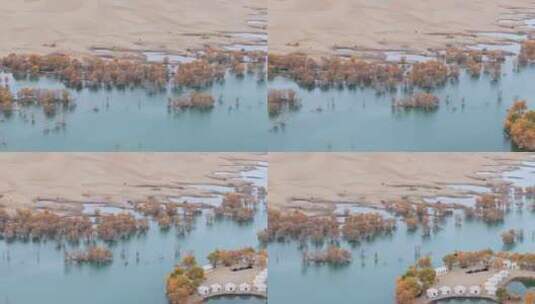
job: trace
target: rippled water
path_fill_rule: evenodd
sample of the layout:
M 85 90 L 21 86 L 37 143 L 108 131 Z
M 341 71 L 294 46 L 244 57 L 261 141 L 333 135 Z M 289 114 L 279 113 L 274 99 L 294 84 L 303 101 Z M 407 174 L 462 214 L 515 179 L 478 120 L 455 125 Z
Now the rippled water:
M 162 233 L 155 222 L 151 221 L 149 230 L 146 235 L 115 243 L 111 247 L 115 260 L 109 265 L 103 267 L 68 265 L 64 263 L 64 251 L 58 250 L 54 241 L 30 243 L 0 241 L 0 304 L 26 303 L 91 304 L 97 303 L 108 304 L 126 303 L 139 304 L 167 304 L 165 293 L 165 278 L 180 258 L 177 254 L 193 253 L 201 265 L 208 264 L 206 256 L 215 249 L 234 249 L 250 246 L 259 247 L 256 232 L 263 229 L 267 226 L 267 215 L 264 204 L 260 204 L 253 222 L 248 224 L 239 224 L 229 220 L 215 220 L 210 226 L 204 217 L 199 217 L 193 230 L 185 236 L 179 236 L 172 230 Z M 221 297 L 207 302 L 213 304 L 241 303 L 249 304 L 265 303 L 265 300 L 252 297 L 237 297 L 229 298 Z M 90 204 L 85 204 L 84 209 L 88 214 L 98 208 L 104 213 L 117 213 L 119 208 Z M 140 262 L 136 261 L 136 252 L 139 252 Z M 268 170 L 265 168 L 257 168 L 255 172 Z M 268 181 L 264 179 L 260 184 L 264 187 Z
M 70 90 L 76 102 L 76 109 L 65 113 L 59 113 L 52 119 L 46 117 L 41 109 L 27 108 L 20 112 L 14 112 L 11 117 L 3 117 L 0 113 L 0 151 L 186 151 L 264 151 L 268 148 L 264 135 L 269 128 L 269 121 L 266 109 L 266 84 L 257 82 L 256 76 L 247 74 L 243 79 L 227 75 L 223 84 L 218 83 L 204 90 L 211 93 L 216 101 L 213 110 L 204 112 L 193 110 L 177 113 L 169 113 L 167 107 L 168 98 L 180 93 L 168 92 L 150 94 L 145 90 L 139 89 L 115 90 L 100 90 L 96 91 L 88 89 L 77 91 Z M 61 83 L 52 79 L 42 78 L 37 81 L 16 81 L 11 78 L 10 83 L 11 88 L 16 91 L 23 87 L 35 87 L 55 89 L 64 88 Z
M 535 68 L 527 68 L 518 73 L 513 71 L 513 62 L 510 58 L 503 68 L 504 74 L 499 82 L 493 83 L 486 74 L 476 79 L 462 72 L 458 83 L 447 85 L 432 92 L 442 100 L 439 109 L 434 112 L 410 111 L 393 111 L 392 100 L 401 97 L 402 93 L 389 93 L 379 96 L 373 89 L 337 89 L 323 90 L 319 88 L 309 90 L 298 86 L 295 82 L 279 77 L 269 82 L 269 88 L 291 88 L 296 91 L 302 105 L 300 109 L 272 118 L 271 129 L 268 136 L 270 151 L 300 151 L 304 150 L 325 151 L 505 151 L 517 150 L 503 133 L 503 123 L 507 110 L 516 98 L 526 99 L 530 108 L 535 108 L 535 86 L 526 85 L 535 77 Z
M 478 250 L 490 248 L 496 251 L 507 250 L 522 252 L 535 252 L 535 229 L 532 224 L 535 219 L 535 214 L 529 208 L 535 201 L 522 198 L 523 207 L 516 206 L 507 214 L 503 224 L 489 225 L 479 221 L 470 221 L 464 220 L 460 227 L 456 225 L 454 217 L 447 218 L 439 231 L 428 237 L 423 237 L 421 231 L 409 232 L 403 222 L 398 221 L 398 229 L 391 235 L 379 237 L 372 241 L 353 245 L 343 242 L 341 246 L 352 251 L 353 262 L 346 267 L 306 266 L 302 263 L 302 254 L 296 242 L 270 244 L 268 248 L 270 257 L 269 302 L 276 304 L 297 302 L 311 304 L 334 303 L 394 303 L 394 291 L 396 278 L 400 275 L 421 256 L 428 255 L 432 256 L 435 267 L 440 265 L 443 256 L 457 250 Z M 507 229 L 524 229 L 525 239 L 512 248 L 504 248 L 499 234 Z M 516 181 L 517 185 L 526 184 L 535 185 L 535 172 Z M 451 301 L 446 303 L 487 303 L 482 301 L 478 302 Z M 509 173 L 518 173 L 522 168 Z M 378 258 L 377 263 L 374 259 L 376 253 Z

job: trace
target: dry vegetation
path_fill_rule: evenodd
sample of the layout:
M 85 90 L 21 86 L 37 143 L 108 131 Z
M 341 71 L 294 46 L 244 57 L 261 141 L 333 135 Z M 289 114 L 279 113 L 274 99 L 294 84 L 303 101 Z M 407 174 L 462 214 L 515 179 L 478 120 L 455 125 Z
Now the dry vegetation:
M 69 263 L 86 264 L 84 263 L 99 265 L 103 265 L 111 263 L 113 258 L 113 254 L 108 248 L 100 246 L 91 246 L 83 250 L 78 250 L 70 252 L 65 252 L 65 261 Z
M 268 218 L 269 224 L 267 229 L 259 233 L 258 237 L 263 242 L 294 240 L 304 241 L 309 240 L 319 242 L 330 239 L 337 239 L 339 236 L 339 225 L 334 216 L 328 217 L 312 217 L 298 211 L 284 213 L 274 210 L 268 210 Z
M 275 116 L 286 110 L 291 110 L 289 111 L 297 110 L 300 106 L 300 102 L 295 91 L 292 89 L 270 89 L 268 93 L 268 109 L 270 115 Z
M 416 298 L 422 294 L 424 290 L 430 287 L 436 281 L 436 275 L 435 271 L 432 267 L 431 260 L 429 257 L 424 257 L 417 261 L 416 265 L 410 267 L 408 271 L 396 280 L 396 288 L 395 292 L 396 298 L 396 303 L 401 304 L 412 304 Z
M 324 250 L 318 250 L 314 252 L 303 252 L 303 260 L 308 263 L 310 262 L 318 264 L 327 264 L 337 266 L 346 265 L 350 263 L 352 259 L 350 251 L 347 250 L 335 245 L 331 245 Z
M 516 242 L 517 241 L 522 241 L 524 237 L 524 235 L 523 230 L 519 230 L 512 229 L 505 231 L 501 234 L 501 236 L 504 245 L 509 246 L 513 246 Z
M 73 242 L 94 240 L 98 238 L 105 241 L 116 241 L 120 239 L 125 239 L 137 234 L 145 232 L 148 228 L 148 221 L 143 219 L 137 220 L 131 214 L 106 215 L 98 216 L 96 219 L 95 227 L 88 216 L 65 216 L 56 214 L 49 211 L 34 211 L 27 209 L 18 209 L 14 214 L 10 214 L 5 210 L 0 208 L 0 237 L 9 241 L 19 240 L 23 241 L 32 240 L 55 240 L 60 241 L 65 240 Z
M 518 60 L 519 64 L 523 66 L 533 62 L 534 60 L 535 62 L 535 40 L 526 40 L 522 43 L 521 50 L 521 51 L 518 57 Z
M 256 201 L 253 196 L 243 193 L 230 192 L 232 193 L 226 193 L 223 200 L 221 206 L 214 209 L 215 215 L 218 217 L 228 217 L 238 222 L 247 222 L 253 220 L 256 210 Z
M 372 87 L 382 91 L 394 89 L 403 80 L 403 68 L 396 64 L 384 63 L 371 63 L 356 59 L 324 58 L 318 61 L 302 53 L 294 53 L 286 55 L 280 55 L 270 54 L 268 62 L 268 75 L 270 79 L 279 76 L 284 76 L 294 80 L 300 85 L 308 88 L 312 88 L 317 86 L 325 88 L 334 87 L 355 87 L 359 86 L 364 87 Z
M 207 258 L 210 262 L 214 268 L 221 265 L 225 267 L 239 266 L 242 267 L 250 267 L 257 266 L 261 268 L 265 268 L 267 264 L 267 253 L 264 249 L 258 252 L 254 249 L 250 247 L 240 249 L 236 250 L 223 250 L 217 249 L 209 254 Z
M 343 224 L 339 224 L 335 216 L 308 216 L 300 211 L 295 211 L 284 213 L 274 210 L 269 210 L 268 216 L 269 224 L 268 228 L 259 233 L 258 237 L 262 242 L 283 241 L 292 240 L 305 241 L 310 240 L 317 243 L 329 240 L 337 240 L 341 237 L 350 242 L 356 242 L 364 240 L 370 240 L 379 235 L 392 232 L 396 227 L 394 219 L 386 219 L 381 215 L 377 213 L 368 213 L 356 214 L 347 216 Z
M 145 233 L 148 229 L 148 221 L 145 219 L 136 220 L 133 215 L 125 213 L 114 215 L 115 214 L 103 215 L 98 219 L 98 223 L 96 231 L 99 238 L 105 241 L 116 241 L 122 239 L 127 239 L 139 233 Z
M 451 208 L 446 204 L 435 204 L 429 205 L 421 203 L 415 203 L 405 200 L 398 200 L 400 201 L 388 202 L 384 202 L 385 209 L 396 214 L 397 215 L 402 217 L 407 227 L 408 231 L 416 231 L 420 226 L 422 230 L 423 236 L 429 236 L 432 230 L 438 230 L 441 222 L 444 218 L 453 214 Z
M 109 87 L 125 88 L 130 87 L 144 87 L 152 89 L 163 89 L 167 83 L 168 79 L 168 73 L 165 65 L 157 63 L 145 63 L 133 60 L 125 59 L 119 59 L 107 60 L 94 57 L 87 57 L 80 59 L 74 58 L 68 55 L 56 53 L 42 56 L 33 54 L 31 55 L 23 55 L 11 54 L 1 59 L 1 67 L 10 71 L 17 77 L 31 77 L 50 76 L 59 79 L 68 86 L 73 88 L 92 87 L 90 88 Z
M 381 215 L 377 213 L 360 213 L 358 214 L 350 215 L 346 218 L 342 228 L 342 234 L 345 240 L 352 242 L 356 242 L 365 239 L 369 240 L 383 233 L 391 233 L 396 227 L 396 223 L 395 219 L 386 219 Z
M 221 81 L 224 77 L 225 70 L 214 64 L 209 63 L 207 60 L 200 59 L 189 63 L 183 63 L 179 65 L 176 72 L 174 80 L 175 84 L 179 86 L 194 87 L 201 88 L 210 85 L 215 81 Z
M 530 151 L 535 151 L 535 110 L 527 110 L 527 105 L 525 101 L 516 101 L 509 110 L 508 110 L 504 125 L 505 132 L 510 136 L 515 145 L 522 149 Z
M 205 279 L 204 271 L 202 267 L 198 266 L 195 257 L 188 255 L 183 258 L 180 264 L 176 265 L 173 271 L 167 276 L 166 283 L 166 292 L 167 298 L 170 304 L 179 304 L 188 303 L 188 299 L 195 293 L 197 289 Z
M 43 110 L 47 116 L 54 116 L 58 109 L 62 108 L 64 109 L 68 109 L 72 102 L 72 98 L 69 92 L 66 90 L 38 89 L 36 88 L 21 88 L 17 93 L 17 97 L 16 102 L 24 106 L 28 106 L 35 105 L 41 106 Z
M 56 240 L 60 240 L 64 239 L 69 241 L 90 240 L 94 237 L 92 224 L 88 216 L 70 217 L 66 217 L 58 215 L 48 211 L 40 212 L 36 212 L 26 209 L 20 209 L 11 215 L 4 209 L 0 209 L 0 237 L 9 241 L 20 240 L 24 241 L 29 240 L 45 240 L 49 239 Z
M 394 106 L 398 108 L 409 109 L 421 109 L 426 111 L 430 111 L 438 109 L 439 105 L 439 98 L 429 93 L 421 92 L 409 96 L 395 102 Z
M 0 85 L 0 111 L 6 113 L 10 113 L 12 110 L 13 106 L 14 98 L 11 92 L 7 86 Z
M 170 109 L 181 111 L 188 109 L 209 110 L 214 107 L 214 98 L 210 94 L 201 92 L 192 92 L 192 93 L 184 95 L 172 100 L 170 98 L 168 105 Z

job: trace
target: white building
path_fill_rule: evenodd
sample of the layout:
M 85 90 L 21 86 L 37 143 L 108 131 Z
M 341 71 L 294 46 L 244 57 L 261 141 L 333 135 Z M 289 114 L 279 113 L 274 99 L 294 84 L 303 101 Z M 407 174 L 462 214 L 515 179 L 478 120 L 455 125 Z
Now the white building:
M 503 262 L 503 266 L 504 265 L 506 269 L 513 270 L 519 269 L 518 268 L 518 264 L 515 262 L 513 262 L 509 260 L 504 260 Z
M 446 296 L 451 294 L 451 288 L 447 286 L 443 286 L 439 288 L 440 293 L 442 296 Z
M 454 291 L 456 295 L 461 295 L 465 294 L 466 290 L 466 287 L 465 287 L 461 285 L 458 285 L 454 287 Z
M 431 298 L 436 298 L 439 294 L 439 290 L 435 288 L 431 288 L 427 289 L 426 293 L 428 298 L 433 299 Z
M 236 288 L 236 284 L 230 282 L 225 284 L 225 292 L 235 292 L 237 287 Z
M 446 266 L 440 266 L 442 267 L 438 267 L 434 269 L 437 276 L 440 276 L 448 273 L 449 270 L 448 269 Z
M 211 272 L 213 270 L 213 266 L 209 264 L 207 265 L 202 266 L 203 269 L 205 273 Z
M 202 286 L 199 286 L 197 290 L 199 295 L 204 296 L 208 295 L 210 292 L 210 288 L 206 286 L 200 285 Z
M 249 284 L 245 283 L 241 283 L 239 286 L 239 291 L 242 292 L 249 292 L 251 290 L 251 286 Z
M 489 287 L 485 287 L 486 292 L 487 294 L 492 296 L 496 295 L 497 288 L 494 286 L 487 286 Z
M 263 293 L 267 291 L 267 285 L 263 284 L 258 284 L 256 285 L 255 286 L 255 287 L 258 292 L 262 292 Z
M 480 286 L 479 286 L 473 285 L 475 286 L 470 286 L 469 289 L 469 293 L 472 295 L 480 295 L 481 291 L 481 290 Z
M 210 287 L 212 293 L 218 293 L 222 291 L 222 287 L 221 285 L 216 283 L 217 284 L 212 284 Z

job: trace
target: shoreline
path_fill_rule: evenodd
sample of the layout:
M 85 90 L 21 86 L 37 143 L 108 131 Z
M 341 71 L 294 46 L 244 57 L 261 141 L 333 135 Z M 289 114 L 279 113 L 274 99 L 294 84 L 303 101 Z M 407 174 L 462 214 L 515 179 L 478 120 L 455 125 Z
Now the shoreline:
M 111 2 L 91 3 L 78 0 L 70 1 L 60 0 L 51 5 L 41 2 L 15 2 L 7 4 L 0 10 L 0 15 L 5 21 L 6 26 L 0 30 L 1 43 L 0 54 L 14 52 L 28 52 L 47 53 L 58 51 L 80 54 L 87 52 L 90 48 L 103 45 L 111 48 L 140 50 L 147 49 L 173 49 L 185 51 L 191 48 L 202 48 L 207 45 L 220 46 L 234 43 L 234 38 L 225 36 L 223 32 L 241 32 L 262 30 L 262 26 L 250 24 L 250 20 L 263 20 L 267 13 L 266 4 L 262 0 L 218 1 L 187 1 L 173 4 L 163 0 L 157 0 L 150 3 L 138 0 L 131 1 L 127 4 Z M 47 20 L 47 27 L 42 27 L 42 20 Z
M 535 7 L 528 1 L 518 0 L 513 3 L 497 0 L 487 3 L 464 3 L 460 5 L 451 1 L 445 1 L 436 7 L 420 1 L 410 1 L 400 0 L 384 3 L 371 3 L 367 0 L 334 2 L 330 1 L 323 3 L 316 1 L 307 3 L 308 7 L 303 10 L 302 0 L 291 0 L 272 4 L 270 8 L 272 19 L 269 30 L 270 38 L 270 52 L 285 54 L 296 52 L 303 52 L 314 57 L 328 56 L 335 54 L 334 48 L 357 48 L 363 50 L 411 50 L 415 53 L 423 53 L 443 48 L 447 45 L 457 47 L 472 43 L 485 43 L 500 40 L 487 37 L 474 37 L 474 33 L 493 32 L 511 33 L 533 29 L 525 20 L 535 19 Z M 343 17 L 352 13 L 361 15 L 358 21 Z M 298 21 L 301 26 L 288 27 L 289 20 Z M 479 14 L 477 20 L 469 16 L 475 13 Z M 440 10 L 442 15 L 435 15 Z M 283 27 L 291 30 L 282 31 Z M 364 31 L 359 29 L 374 29 Z M 338 20 L 345 20 L 341 24 Z
M 232 154 L 220 153 L 213 155 L 209 153 L 179 153 L 178 156 L 171 153 L 143 153 L 139 154 L 123 153 L 100 153 L 96 155 L 89 153 L 1 153 L 0 162 L 10 175 L 0 182 L 0 205 L 8 209 L 25 208 L 35 208 L 40 198 L 44 198 L 73 203 L 82 209 L 82 203 L 108 202 L 112 207 L 125 207 L 128 201 L 142 200 L 152 196 L 161 197 L 205 196 L 209 194 L 206 189 L 195 189 L 186 185 L 203 185 L 234 186 L 244 184 L 236 180 L 240 178 L 240 172 L 255 162 L 265 160 L 265 155 L 249 153 Z M 212 176 L 219 170 L 232 171 L 233 176 Z M 49 167 L 57 167 L 61 162 L 61 172 L 50 173 Z M 106 170 L 112 168 L 115 176 L 109 176 Z M 189 180 L 185 185 L 180 183 L 184 180 Z
M 370 207 L 381 207 L 381 202 L 402 199 L 415 200 L 422 203 L 425 197 L 445 196 L 450 197 L 464 197 L 469 193 L 445 187 L 452 184 L 462 185 L 489 186 L 489 182 L 501 182 L 495 179 L 503 172 L 511 170 L 527 160 L 533 160 L 533 153 L 454 153 L 450 154 L 438 153 L 398 153 L 394 154 L 384 153 L 358 153 L 361 155 L 353 156 L 349 153 L 332 153 L 325 156 L 320 153 L 302 153 L 291 155 L 276 153 L 270 155 L 270 174 L 268 199 L 271 207 L 280 210 L 290 209 L 297 201 L 305 202 L 301 206 L 301 211 L 324 209 L 319 207 L 343 203 L 348 203 Z M 314 168 L 314 171 L 323 172 L 323 164 L 329 164 L 329 171 L 334 172 L 327 178 L 315 176 L 313 172 L 308 172 L 305 167 Z M 475 173 L 483 171 L 493 172 L 491 176 L 479 176 Z M 364 169 L 374 163 L 379 164 L 378 168 L 371 170 Z M 419 159 L 419 168 L 415 168 L 410 165 Z M 416 179 L 415 183 L 407 183 L 405 179 Z M 341 180 L 343 185 L 336 183 Z M 433 180 L 427 180 L 430 175 Z

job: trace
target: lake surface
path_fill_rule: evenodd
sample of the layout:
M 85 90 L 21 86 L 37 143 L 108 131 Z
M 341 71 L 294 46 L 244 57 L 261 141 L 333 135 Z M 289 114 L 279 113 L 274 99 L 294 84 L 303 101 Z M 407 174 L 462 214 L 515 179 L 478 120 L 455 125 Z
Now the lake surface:
M 0 117 L 0 151 L 195 151 L 266 151 L 267 147 L 265 136 L 269 127 L 269 120 L 266 108 L 266 82 L 258 82 L 255 75 L 246 74 L 242 79 L 227 74 L 224 83 L 217 83 L 203 90 L 211 93 L 215 100 L 215 107 L 209 111 L 186 110 L 180 113 L 169 113 L 167 108 L 168 98 L 181 93 L 172 91 L 150 94 L 144 89 L 110 90 L 102 89 L 97 91 L 86 89 L 80 91 L 70 90 L 77 106 L 74 110 L 63 113 L 58 113 L 54 119 L 47 118 L 39 108 L 25 108 L 22 112 L 14 112 L 10 118 Z M 42 78 L 37 81 L 16 81 L 8 74 L 11 90 L 16 91 L 23 87 L 36 87 L 54 89 L 63 89 L 64 85 L 53 79 Z M 57 127 L 65 122 L 65 127 Z M 0 74 L 3 79 L 7 74 Z
M 392 235 L 379 237 L 370 242 L 363 242 L 354 246 L 342 241 L 341 246 L 352 251 L 353 261 L 346 267 L 335 267 L 310 265 L 306 266 L 302 263 L 302 253 L 297 242 L 273 243 L 268 246 L 270 270 L 268 299 L 271 304 L 294 303 L 320 304 L 325 303 L 372 303 L 385 304 L 394 303 L 395 279 L 402 274 L 421 256 L 431 255 L 435 267 L 440 266 L 442 257 L 457 250 L 471 251 L 490 248 L 496 251 L 507 250 L 522 252 L 535 252 L 535 228 L 532 224 L 535 220 L 535 213 L 530 208 L 535 202 L 522 197 L 523 206 L 514 205 L 502 224 L 488 225 L 480 221 L 464 221 L 460 227 L 455 224 L 455 217 L 448 217 L 442 225 L 442 229 L 427 238 L 423 237 L 420 229 L 413 233 L 409 232 L 403 222 L 398 221 L 398 228 Z M 525 237 L 523 241 L 518 243 L 512 248 L 504 248 L 500 235 L 505 229 L 523 229 Z M 526 184 L 535 185 L 535 172 L 531 171 L 524 179 L 515 180 L 516 185 Z M 463 301 L 446 303 L 472 303 Z M 520 175 L 512 172 L 504 175 Z M 377 263 L 374 257 L 376 253 L 378 257 Z
M 400 89 L 398 93 L 379 95 L 373 89 L 337 89 L 323 90 L 319 88 L 311 90 L 300 87 L 294 82 L 282 77 L 278 77 L 268 83 L 269 88 L 293 88 L 302 102 L 301 108 L 292 112 L 287 112 L 273 119 L 268 137 L 270 151 L 437 151 L 510 151 L 516 149 L 504 135 L 503 124 L 506 112 L 516 98 L 526 99 L 529 108 L 535 108 L 535 86 L 529 85 L 535 77 L 535 68 L 525 68 L 520 73 L 513 72 L 513 61 L 510 57 L 501 69 L 504 74 L 499 82 L 493 84 L 488 76 L 483 74 L 479 79 L 474 79 L 462 71 L 458 82 L 432 91 L 442 100 L 439 109 L 433 112 L 392 110 L 392 98 L 403 97 Z M 449 98 L 449 105 L 445 102 Z
M 203 215 L 197 219 L 193 231 L 183 236 L 177 236 L 172 228 L 169 232 L 161 232 L 156 223 L 151 221 L 149 230 L 146 235 L 119 242 L 109 248 L 113 251 L 114 259 L 111 264 L 103 267 L 70 265 L 64 263 L 63 251 L 58 250 L 54 241 L 38 243 L 6 242 L 0 239 L 0 304 L 35 303 L 46 303 L 69 304 L 73 303 L 88 304 L 100 303 L 105 304 L 145 304 L 149 303 L 160 304 L 167 304 L 165 293 L 165 278 L 183 254 L 193 253 L 200 265 L 208 264 L 206 256 L 215 249 L 236 249 L 250 246 L 258 248 L 257 231 L 264 229 L 267 224 L 267 214 L 265 203 L 260 202 L 253 223 L 241 224 L 228 220 L 215 220 L 210 226 Z M 248 304 L 265 303 L 265 300 L 252 297 L 234 297 L 230 299 L 222 297 L 207 302 L 213 304 L 239 303 Z M 258 167 L 246 173 L 257 176 L 267 176 L 267 167 Z M 255 179 L 255 183 L 265 186 L 268 181 Z M 115 209 L 101 209 L 102 212 L 116 213 Z M 139 252 L 140 260 L 136 261 L 136 252 Z

